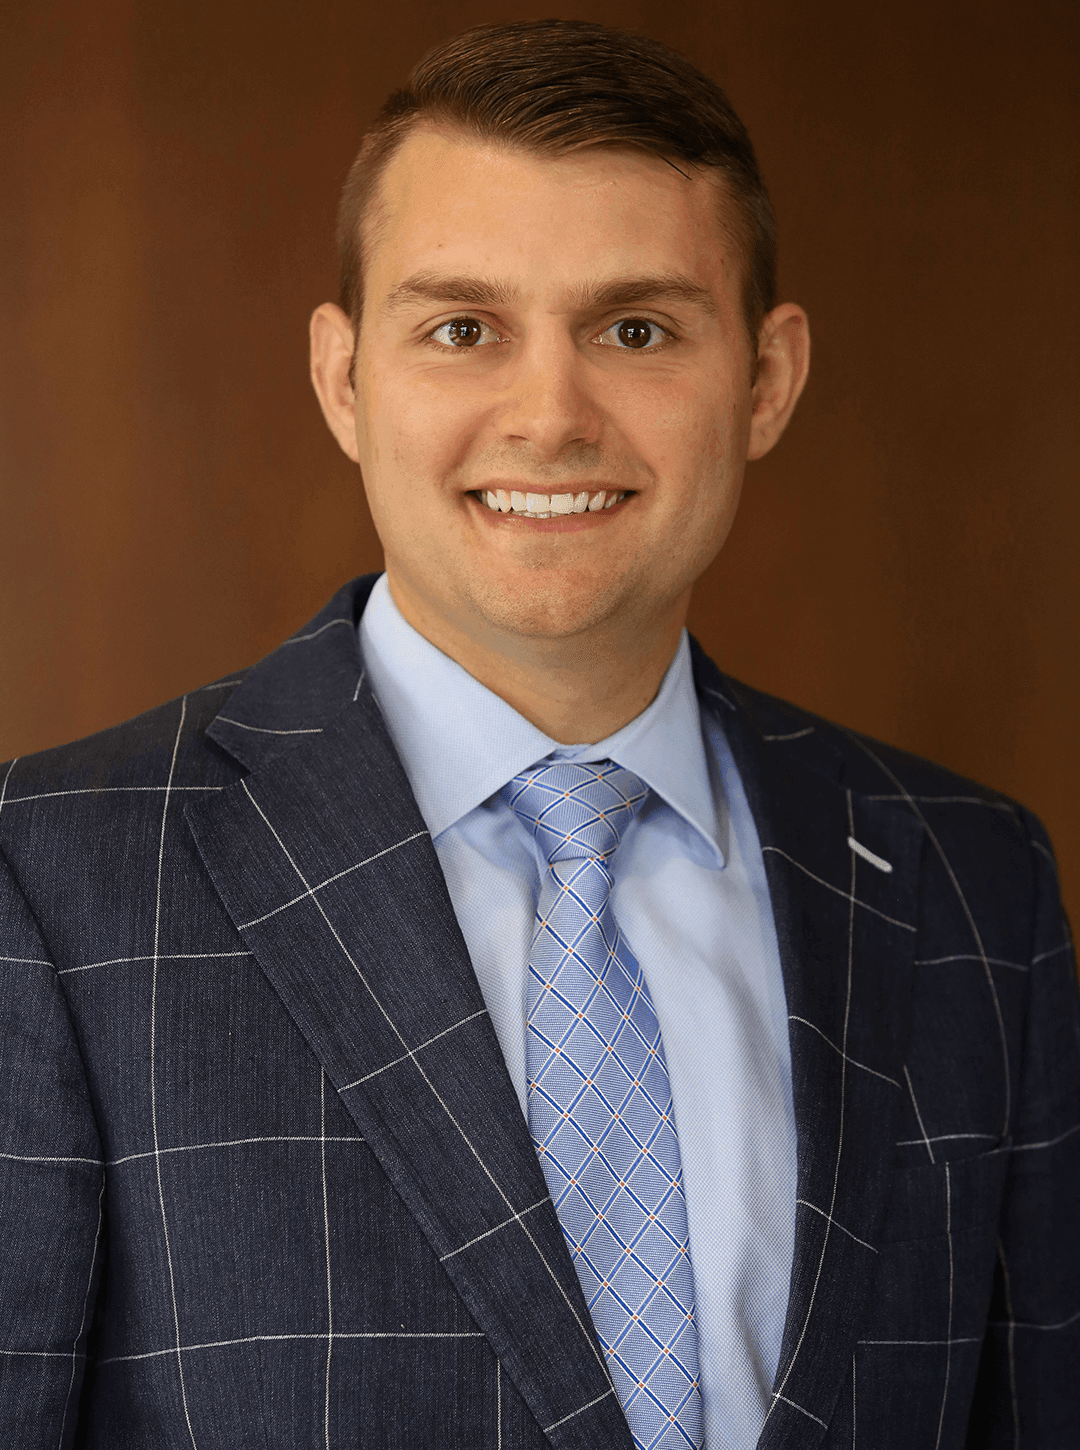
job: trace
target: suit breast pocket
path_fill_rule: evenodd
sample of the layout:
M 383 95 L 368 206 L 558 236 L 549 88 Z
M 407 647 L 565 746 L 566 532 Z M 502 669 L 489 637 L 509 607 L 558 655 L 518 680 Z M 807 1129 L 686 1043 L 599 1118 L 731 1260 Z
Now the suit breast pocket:
M 977 1375 L 994 1277 L 1000 1208 L 1010 1151 L 1000 1148 L 971 1157 L 894 1169 L 892 1197 L 876 1264 L 875 1285 L 859 1337 L 854 1373 L 858 1390 L 858 1421 L 860 1444 L 925 1448 L 964 1443 L 963 1424 Z
M 974 1157 L 896 1170 L 888 1218 L 879 1247 L 876 1291 L 866 1332 L 871 1342 L 899 1345 L 944 1344 L 946 1340 L 964 1339 L 974 1351 L 982 1339 L 993 1278 L 1000 1207 L 1009 1150 L 997 1149 Z
M 883 1237 L 883 1245 L 958 1233 L 996 1222 L 999 1214 L 1005 1177 L 1009 1160 L 1009 1148 L 1000 1147 L 987 1152 L 950 1161 L 894 1169 L 892 1194 Z

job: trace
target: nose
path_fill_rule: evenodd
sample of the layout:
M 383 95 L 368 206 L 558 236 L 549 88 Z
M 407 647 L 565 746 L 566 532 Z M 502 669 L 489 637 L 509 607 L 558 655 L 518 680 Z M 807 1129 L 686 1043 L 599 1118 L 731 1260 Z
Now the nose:
M 499 430 L 505 442 L 528 446 L 539 461 L 556 461 L 564 452 L 599 443 L 602 426 L 601 410 L 589 387 L 588 368 L 572 338 L 552 327 L 548 333 L 531 337 L 520 349 L 505 375 L 506 388 L 499 418 Z

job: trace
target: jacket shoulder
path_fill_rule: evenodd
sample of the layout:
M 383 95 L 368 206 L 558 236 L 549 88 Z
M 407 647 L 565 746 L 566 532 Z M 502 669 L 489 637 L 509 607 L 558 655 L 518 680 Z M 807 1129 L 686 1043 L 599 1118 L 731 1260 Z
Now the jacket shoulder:
M 224 753 L 206 739 L 206 729 L 248 673 L 241 671 L 175 698 L 123 722 L 83 738 L 10 761 L 0 767 L 0 822 L 8 809 L 32 797 L 43 800 L 71 796 L 152 791 L 173 784 L 216 786 L 235 779 L 235 768 Z
M 720 688 L 734 706 L 744 713 L 762 740 L 770 746 L 788 749 L 795 756 L 815 749 L 819 759 L 830 758 L 836 763 L 838 783 L 866 797 L 905 799 L 914 805 L 955 803 L 981 806 L 1018 818 L 1031 816 L 1016 800 L 949 767 L 758 690 L 717 672 Z

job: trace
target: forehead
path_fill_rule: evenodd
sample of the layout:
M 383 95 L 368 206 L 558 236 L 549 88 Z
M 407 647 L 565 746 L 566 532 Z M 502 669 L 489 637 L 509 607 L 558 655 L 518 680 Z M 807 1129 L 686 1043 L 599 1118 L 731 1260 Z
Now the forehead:
M 661 158 L 637 150 L 599 147 L 548 156 L 498 142 L 483 141 L 424 125 L 411 133 L 386 165 L 373 200 L 367 231 L 365 292 L 371 303 L 417 271 L 469 272 L 513 281 L 516 286 L 576 287 L 586 276 L 679 273 L 721 293 L 738 287 L 739 248 L 725 226 L 723 186 L 716 174 L 701 170 L 685 175 Z

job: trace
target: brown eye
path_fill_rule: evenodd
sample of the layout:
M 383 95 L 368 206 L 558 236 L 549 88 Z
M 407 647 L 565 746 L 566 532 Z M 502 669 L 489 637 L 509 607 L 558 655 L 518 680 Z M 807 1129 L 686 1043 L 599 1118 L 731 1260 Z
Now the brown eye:
M 629 348 L 642 348 L 647 346 L 652 339 L 653 327 L 646 321 L 635 319 L 629 319 L 620 323 L 617 329 L 617 335 L 620 343 Z
M 661 325 L 639 317 L 623 317 L 612 324 L 592 341 L 617 349 L 655 352 L 672 340 L 674 335 Z
M 455 319 L 447 325 L 447 332 L 448 340 L 453 346 L 468 347 L 474 346 L 480 341 L 482 334 L 482 326 L 477 320 L 467 319 Z

